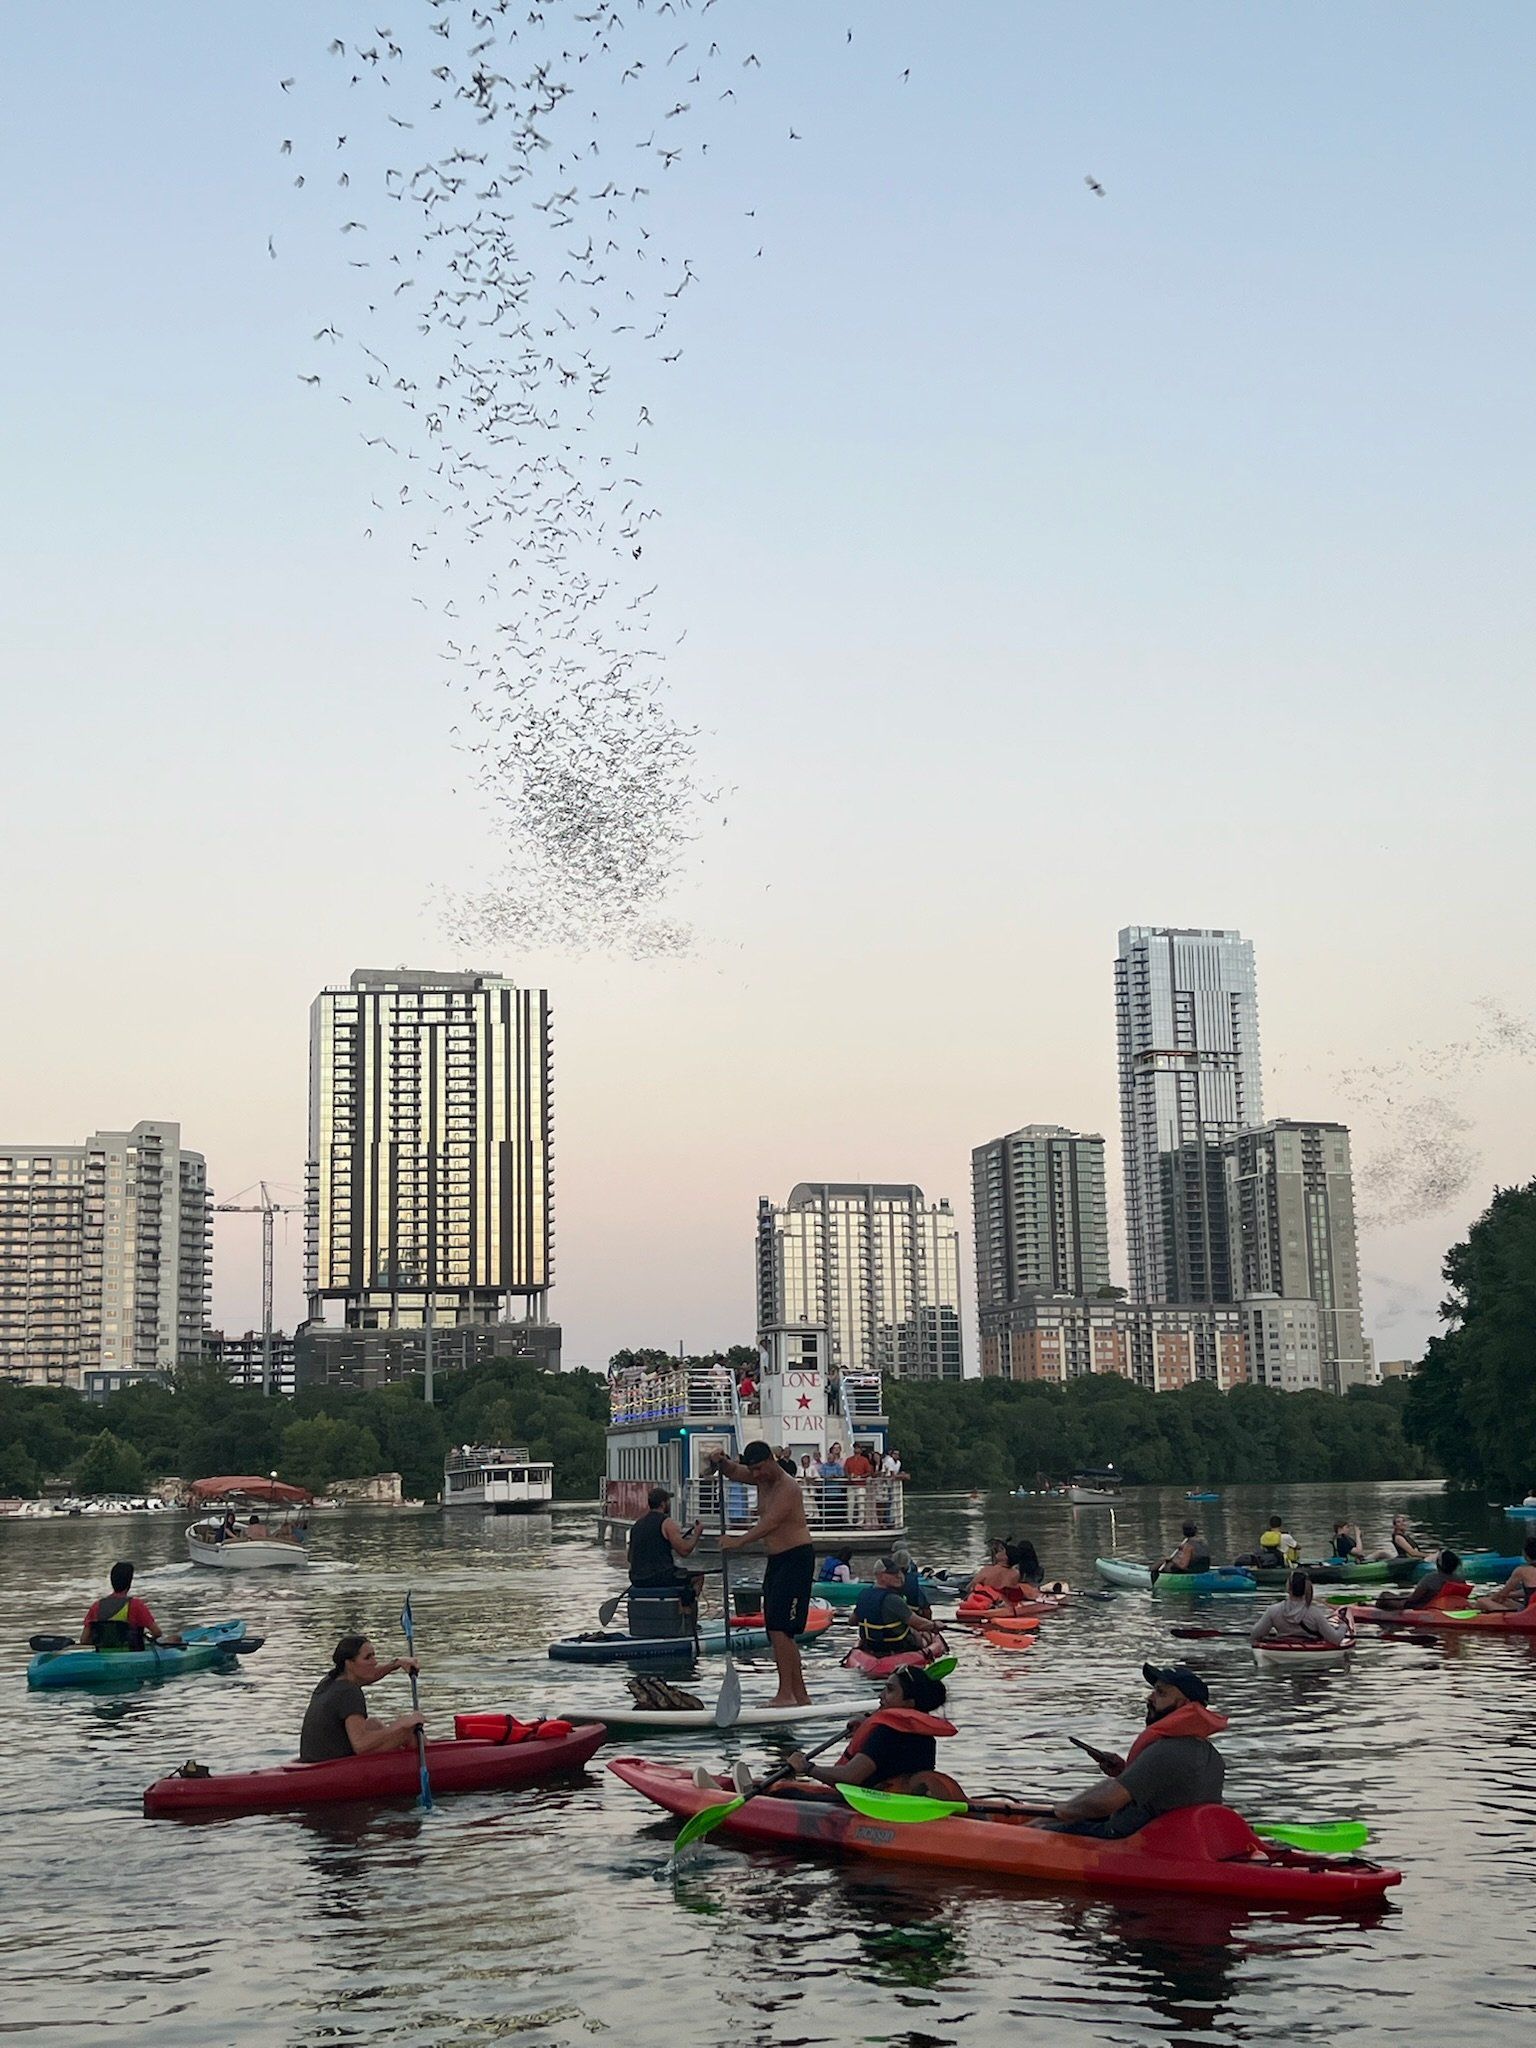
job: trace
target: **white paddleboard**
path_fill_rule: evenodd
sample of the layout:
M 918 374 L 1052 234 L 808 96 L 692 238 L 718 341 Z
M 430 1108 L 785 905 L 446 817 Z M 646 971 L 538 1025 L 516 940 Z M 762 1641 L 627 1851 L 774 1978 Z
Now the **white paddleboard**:
M 643 1728 L 659 1731 L 670 1729 L 695 1731 L 715 1728 L 713 1706 L 697 1710 L 672 1710 L 628 1704 L 617 1706 L 582 1703 L 571 1705 L 561 1700 L 558 1711 L 563 1718 L 574 1721 L 599 1721 L 612 1727 Z M 856 1699 L 839 1702 L 787 1707 L 743 1707 L 732 1727 L 767 1727 L 803 1721 L 840 1722 L 859 1714 L 864 1703 Z

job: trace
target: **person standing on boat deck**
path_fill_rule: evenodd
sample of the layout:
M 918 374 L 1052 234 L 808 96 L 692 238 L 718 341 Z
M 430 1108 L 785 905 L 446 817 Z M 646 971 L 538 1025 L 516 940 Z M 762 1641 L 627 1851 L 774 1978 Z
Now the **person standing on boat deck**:
M 362 1689 L 400 1670 L 414 1673 L 420 1668 L 415 1658 L 405 1657 L 380 1665 L 372 1641 L 357 1633 L 342 1636 L 333 1652 L 332 1669 L 314 1690 L 303 1720 L 299 1749 L 300 1762 L 320 1762 L 413 1747 L 417 1729 L 425 1725 L 423 1714 L 413 1711 L 387 1722 L 370 1719 Z
M 1054 1819 L 1040 1824 L 1055 1831 L 1107 1839 L 1123 1839 L 1166 1812 L 1221 1801 L 1226 1763 L 1210 1738 L 1228 1727 L 1227 1719 L 1209 1709 L 1209 1691 L 1203 1679 L 1187 1666 L 1159 1668 L 1144 1664 L 1142 1673 L 1150 1689 L 1145 1711 L 1145 1725 L 1125 1759 L 1084 1746 L 1106 1775 L 1105 1780 L 1055 1807 Z
M 676 1556 L 691 1557 L 700 1539 L 701 1525 L 697 1520 L 685 1531 L 671 1515 L 672 1494 L 663 1486 L 654 1486 L 648 1492 L 648 1510 L 632 1524 L 628 1539 L 629 1582 L 633 1589 L 677 1589 L 686 1620 L 694 1624 L 702 1578 L 685 1572 L 677 1565 Z
M 844 1478 L 845 1470 L 840 1443 L 835 1441 L 829 1444 L 818 1468 L 822 1486 L 822 1512 L 827 1525 L 846 1524 L 847 1506 L 847 1490 Z
M 722 1550 L 735 1551 L 759 1544 L 767 1556 L 763 1585 L 763 1617 L 778 1676 L 777 1690 L 769 1706 L 811 1705 L 796 1639 L 808 1622 L 815 1558 L 799 1484 L 781 1471 L 767 1443 L 755 1440 L 744 1447 L 740 1463 L 717 1450 L 710 1453 L 709 1464 L 720 1476 L 756 1487 L 757 1517 L 745 1532 L 722 1536 Z
M 1327 1608 L 1314 1603 L 1312 1582 L 1304 1570 L 1294 1570 L 1288 1579 L 1286 1597 L 1267 1608 L 1260 1616 L 1249 1639 L 1256 1646 L 1271 1637 L 1280 1640 L 1308 1637 L 1338 1646 L 1349 1641 L 1350 1632 L 1347 1622 Z
M 106 1652 L 142 1650 L 146 1641 L 174 1648 L 183 1642 L 179 1634 L 163 1635 L 147 1603 L 131 1595 L 135 1566 L 125 1559 L 112 1566 L 109 1579 L 111 1594 L 95 1601 L 87 1611 L 79 1636 L 80 1645 Z
M 857 1444 L 844 1463 L 844 1474 L 849 1483 L 849 1517 L 851 1526 L 861 1526 L 873 1523 L 873 1497 L 868 1483 L 876 1476 L 874 1464 L 862 1446 Z

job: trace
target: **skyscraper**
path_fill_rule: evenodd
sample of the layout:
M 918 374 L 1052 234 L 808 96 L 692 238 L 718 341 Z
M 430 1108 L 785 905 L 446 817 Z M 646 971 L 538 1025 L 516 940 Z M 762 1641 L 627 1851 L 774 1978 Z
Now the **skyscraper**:
M 311 1318 L 301 1345 L 301 1378 L 329 1376 L 312 1364 L 325 1331 L 419 1333 L 411 1346 L 395 1346 L 401 1360 L 417 1360 L 429 1309 L 440 1363 L 460 1362 L 470 1352 L 450 1334 L 502 1323 L 517 1309 L 525 1323 L 544 1324 L 552 1271 L 550 1018 L 547 995 L 490 975 L 361 969 L 346 988 L 325 989 L 311 1007 L 310 1143 L 306 1195 L 306 1276 Z M 381 1365 L 364 1379 L 400 1376 Z
M 930 1205 L 915 1185 L 798 1183 L 783 1208 L 760 1199 L 757 1240 L 759 1329 L 803 1322 L 828 1328 L 831 1367 L 839 1373 L 880 1372 L 907 1379 L 961 1379 L 963 1371 L 960 1313 L 958 1229 L 948 1200 Z
M 142 1120 L 127 1131 L 97 1132 L 78 1146 L 0 1146 L 0 1376 L 102 1395 L 135 1380 L 158 1377 L 201 1357 L 211 1281 L 212 1214 L 203 1156 L 181 1148 L 179 1124 Z
M 1238 1292 L 1243 1297 L 1271 1297 L 1281 1302 L 1305 1301 L 1316 1304 L 1318 1353 L 1323 1390 L 1337 1393 L 1377 1379 L 1372 1348 L 1363 1331 L 1348 1128 L 1336 1123 L 1278 1120 L 1231 1135 L 1224 1147 L 1230 1230 Z
M 972 1150 L 972 1167 L 978 1315 L 1030 1295 L 1092 1296 L 1110 1284 L 1103 1138 L 1051 1125 L 1030 1125 Z
M 1223 1143 L 1243 1126 L 1263 1121 L 1253 946 L 1234 931 L 1133 926 L 1120 931 L 1115 986 L 1126 1209 L 1132 1295 L 1142 1301 L 1223 1303 L 1236 1300 L 1223 1161 Z

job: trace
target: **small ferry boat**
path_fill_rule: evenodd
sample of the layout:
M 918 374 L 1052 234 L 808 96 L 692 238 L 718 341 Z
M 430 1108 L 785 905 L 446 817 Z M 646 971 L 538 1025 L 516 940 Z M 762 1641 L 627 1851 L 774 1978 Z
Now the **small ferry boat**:
M 1085 1470 L 1074 1475 L 1068 1490 L 1069 1501 L 1074 1505 L 1117 1505 L 1122 1499 L 1121 1484 L 1113 1466 L 1101 1469 Z
M 553 1463 L 531 1459 L 527 1449 L 465 1444 L 450 1451 L 445 1461 L 442 1503 L 444 1509 L 467 1508 L 499 1514 L 548 1512 L 553 1498 Z
M 189 1490 L 188 1505 L 210 1509 L 185 1530 L 189 1558 L 195 1565 L 223 1569 L 295 1569 L 307 1566 L 307 1512 L 312 1499 L 305 1489 L 250 1475 L 211 1478 L 195 1481 Z
M 726 1366 L 683 1361 L 621 1373 L 611 1381 L 606 1473 L 599 1523 L 600 1537 L 623 1541 L 634 1519 L 645 1512 L 650 1487 L 668 1487 L 679 1524 L 704 1523 L 703 1549 L 718 1547 L 722 1511 L 732 1532 L 749 1527 L 755 1512 L 755 1489 L 717 1478 L 707 1460 L 714 1449 L 736 1459 L 747 1443 L 763 1439 L 794 1464 L 811 1532 L 816 1548 L 875 1555 L 905 1540 L 903 1479 L 878 1471 L 890 1441 L 879 1373 L 828 1373 L 826 1328 L 795 1324 L 769 1328 L 760 1337 L 760 1364 L 752 1392 L 743 1400 L 736 1377 Z M 845 1459 L 858 1447 L 876 1468 L 875 1475 L 851 1478 L 822 1468 Z

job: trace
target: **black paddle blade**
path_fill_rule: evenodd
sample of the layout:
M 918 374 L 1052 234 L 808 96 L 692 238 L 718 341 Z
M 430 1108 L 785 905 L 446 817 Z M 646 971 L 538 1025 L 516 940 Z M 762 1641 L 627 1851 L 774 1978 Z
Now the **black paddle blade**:
M 56 1652 L 75 1646 L 75 1639 L 59 1634 L 37 1634 L 28 1638 L 31 1651 L 38 1653 Z
M 227 1645 L 229 1652 L 237 1656 L 248 1655 L 260 1649 L 264 1645 L 265 1637 L 259 1634 L 247 1634 L 242 1638 Z

